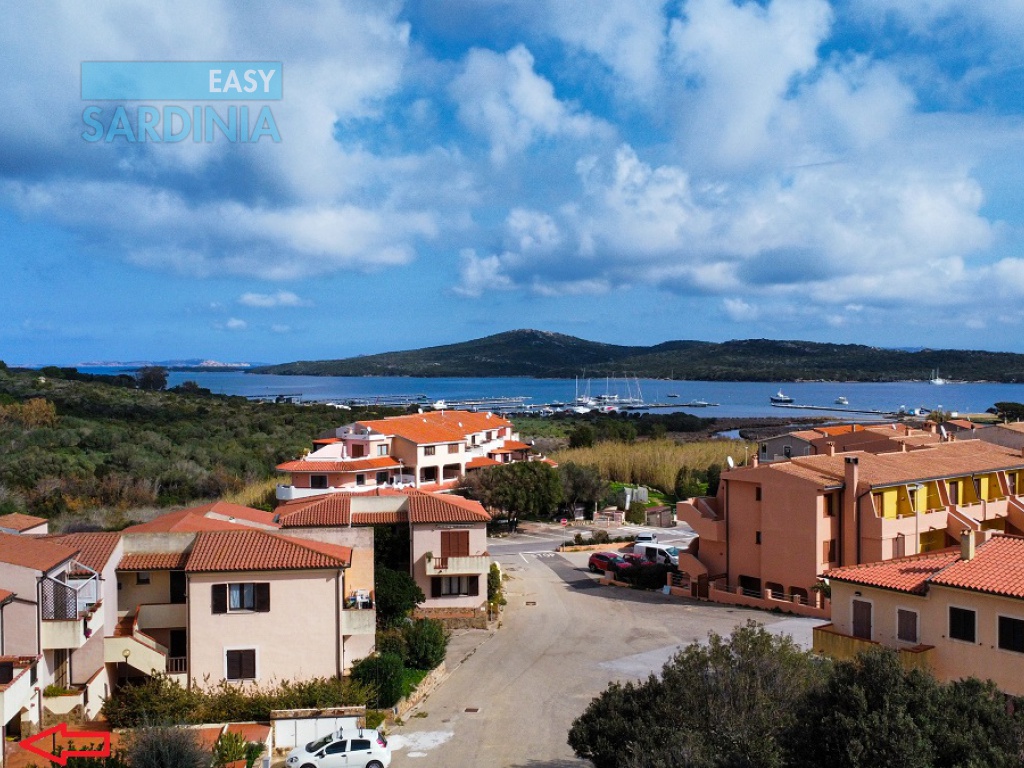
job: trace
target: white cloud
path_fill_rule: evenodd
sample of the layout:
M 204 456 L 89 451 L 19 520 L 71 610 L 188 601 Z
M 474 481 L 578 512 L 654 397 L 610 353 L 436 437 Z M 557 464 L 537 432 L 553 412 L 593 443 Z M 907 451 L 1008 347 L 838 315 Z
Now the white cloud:
M 239 331 L 247 329 L 248 325 L 246 321 L 238 318 L 231 318 L 226 321 L 224 328 L 234 331 Z
M 468 53 L 462 71 L 452 82 L 450 90 L 458 105 L 458 117 L 468 127 L 487 138 L 490 144 L 490 158 L 495 165 L 503 165 L 511 156 L 521 153 L 534 142 L 545 138 L 564 137 L 575 139 L 608 134 L 608 127 L 601 121 L 559 100 L 550 81 L 534 72 L 534 57 L 524 45 L 517 45 L 503 55 L 486 49 L 473 49 Z
M 723 307 L 726 314 L 732 322 L 748 322 L 757 320 L 760 315 L 759 310 L 755 307 L 742 299 L 738 298 L 725 298 L 723 301 Z
M 246 293 L 239 297 L 238 302 L 246 306 L 263 308 L 280 307 L 289 307 L 308 306 L 309 302 L 302 299 L 294 293 L 289 291 L 279 291 L 272 294 L 250 293 Z
M 499 255 L 479 256 L 471 249 L 465 249 L 460 253 L 459 284 L 453 288 L 455 293 L 467 297 L 477 298 L 490 291 L 508 290 L 513 287 L 512 281 L 503 271 L 502 259 Z

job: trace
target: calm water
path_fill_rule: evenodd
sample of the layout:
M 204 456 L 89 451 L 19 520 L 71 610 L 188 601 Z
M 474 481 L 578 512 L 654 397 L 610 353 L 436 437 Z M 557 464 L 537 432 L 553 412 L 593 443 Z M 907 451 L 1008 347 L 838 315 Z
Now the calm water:
M 878 383 L 817 383 L 664 381 L 643 379 L 639 382 L 645 402 L 669 403 L 674 407 L 653 412 L 684 411 L 707 417 L 795 416 L 802 412 L 772 407 L 768 399 L 780 389 L 798 404 L 832 407 L 837 397 L 847 397 L 851 409 L 891 411 L 900 408 L 938 408 L 963 413 L 982 412 L 998 401 L 1024 402 L 1024 384 L 999 384 L 985 383 L 934 385 L 924 382 Z M 425 378 L 287 376 L 233 372 L 172 372 L 169 377 L 170 387 L 189 379 L 217 393 L 249 396 L 300 395 L 302 400 L 326 401 L 401 395 L 426 396 L 427 401 L 523 396 L 532 405 L 572 401 L 578 389 L 575 380 L 515 378 Z M 593 379 L 589 384 L 591 395 L 608 394 L 628 395 L 625 382 Z M 718 403 L 718 407 L 688 408 L 684 404 L 692 399 Z M 823 412 L 807 411 L 806 415 L 843 416 L 843 412 L 829 411 Z M 586 381 L 578 383 L 581 395 Z

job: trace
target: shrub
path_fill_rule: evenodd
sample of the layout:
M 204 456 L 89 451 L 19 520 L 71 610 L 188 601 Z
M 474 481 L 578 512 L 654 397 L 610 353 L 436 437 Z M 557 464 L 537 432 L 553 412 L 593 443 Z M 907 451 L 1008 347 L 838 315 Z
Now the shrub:
M 406 660 L 409 666 L 417 669 L 428 670 L 434 669 L 444 661 L 450 634 L 446 627 L 439 621 L 432 619 L 418 619 L 404 628 L 403 633 L 408 649 Z
M 667 565 L 651 563 L 632 567 L 624 570 L 618 578 L 639 589 L 660 589 L 667 584 L 667 573 L 671 570 Z
M 210 764 L 210 753 L 202 746 L 197 730 L 179 727 L 152 726 L 135 730 L 130 737 L 127 750 L 128 761 L 132 768 L 208 768 Z
M 365 686 L 371 689 L 368 704 L 376 708 L 391 708 L 401 699 L 402 695 L 405 667 L 401 657 L 393 654 L 379 654 L 357 661 L 352 668 L 352 677 Z
M 379 654 L 391 654 L 396 655 L 402 658 L 404 663 L 408 661 L 408 645 L 405 634 L 401 629 L 395 628 L 378 631 L 376 635 L 376 649 Z
M 213 760 L 215 768 L 224 768 L 228 763 L 245 759 L 247 743 L 245 739 L 240 733 L 232 732 L 224 732 L 217 740 L 213 749 Z
M 408 573 L 381 566 L 378 566 L 375 573 L 375 585 L 377 620 L 378 626 L 385 628 L 398 626 L 405 620 L 417 605 L 426 599 L 420 588 Z

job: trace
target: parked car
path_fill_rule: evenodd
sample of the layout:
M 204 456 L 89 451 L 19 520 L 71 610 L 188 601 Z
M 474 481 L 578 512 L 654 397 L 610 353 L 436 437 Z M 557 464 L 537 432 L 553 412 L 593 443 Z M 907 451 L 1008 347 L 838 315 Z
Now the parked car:
M 679 550 L 675 546 L 656 544 L 649 544 L 635 543 L 633 551 L 634 554 L 650 561 L 667 565 L 673 568 L 677 568 L 679 563 Z
M 651 565 L 655 564 L 654 562 L 641 555 L 632 552 L 621 555 L 622 560 L 624 561 L 623 566 L 620 566 L 620 570 L 647 565 Z
M 287 756 L 286 765 L 290 768 L 387 768 L 391 761 L 391 752 L 386 739 L 380 732 L 370 729 L 344 729 L 294 749 Z
M 595 573 L 608 571 L 617 572 L 622 566 L 624 562 L 622 556 L 617 553 L 611 552 L 596 552 L 590 555 L 588 562 L 588 567 L 590 571 Z
M 635 544 L 649 544 L 657 542 L 657 534 L 655 533 L 643 532 L 645 533 L 638 533 L 635 538 Z

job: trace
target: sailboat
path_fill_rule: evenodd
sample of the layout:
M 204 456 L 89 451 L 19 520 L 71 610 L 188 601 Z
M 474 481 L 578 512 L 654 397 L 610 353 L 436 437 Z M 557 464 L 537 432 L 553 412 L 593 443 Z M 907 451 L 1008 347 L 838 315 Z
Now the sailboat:
M 944 385 L 948 381 L 940 377 L 938 368 L 933 369 L 931 377 L 929 383 L 936 385 Z

